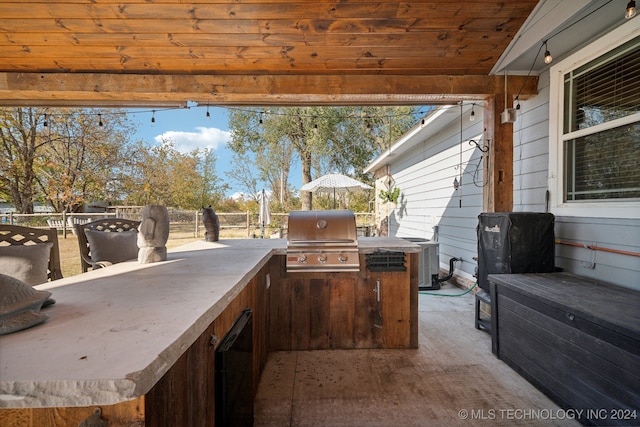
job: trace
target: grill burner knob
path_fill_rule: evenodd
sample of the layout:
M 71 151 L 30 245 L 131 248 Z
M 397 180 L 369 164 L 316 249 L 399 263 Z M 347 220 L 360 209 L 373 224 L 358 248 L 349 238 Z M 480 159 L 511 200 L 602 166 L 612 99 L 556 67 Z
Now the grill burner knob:
M 342 263 L 346 263 L 348 260 L 348 256 L 343 254 L 340 254 L 338 257 L 338 261 Z
M 307 260 L 307 256 L 303 254 L 297 258 L 298 263 L 303 264 L 305 264 Z
M 327 261 L 327 255 L 323 254 L 319 254 L 317 258 L 320 263 L 326 263 Z

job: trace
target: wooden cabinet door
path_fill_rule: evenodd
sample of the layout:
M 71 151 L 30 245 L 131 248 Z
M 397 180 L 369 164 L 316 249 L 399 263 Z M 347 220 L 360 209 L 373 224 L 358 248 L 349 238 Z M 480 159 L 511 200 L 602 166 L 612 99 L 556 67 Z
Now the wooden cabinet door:
M 299 272 L 287 273 L 281 264 L 278 274 L 272 274 L 270 295 L 269 338 L 270 350 L 302 350 L 368 348 L 417 348 L 417 268 L 411 268 L 416 257 L 407 256 L 408 266 L 407 271 L 375 272 L 365 271 L 357 273 L 319 273 Z M 379 283 L 379 297 L 378 301 L 377 283 Z

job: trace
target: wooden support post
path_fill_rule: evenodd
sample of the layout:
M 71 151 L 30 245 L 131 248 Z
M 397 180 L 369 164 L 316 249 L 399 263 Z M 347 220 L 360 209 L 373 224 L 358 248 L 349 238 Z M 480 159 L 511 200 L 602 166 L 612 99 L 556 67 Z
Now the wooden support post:
M 490 150 L 485 154 L 486 174 L 486 183 L 483 194 L 483 212 L 509 212 L 513 210 L 513 123 L 501 123 L 501 113 L 505 110 L 504 93 L 498 93 L 490 97 L 487 97 L 484 102 L 484 116 L 485 140 Z M 506 99 L 510 100 L 514 97 L 509 93 Z
M 199 212 L 197 209 L 195 212 L 195 224 L 194 237 L 197 238 L 199 237 L 199 222 L 198 224 L 199 218 Z
M 67 235 L 67 218 L 66 211 L 63 211 L 62 214 L 62 222 L 63 234 L 63 238 L 66 239 Z

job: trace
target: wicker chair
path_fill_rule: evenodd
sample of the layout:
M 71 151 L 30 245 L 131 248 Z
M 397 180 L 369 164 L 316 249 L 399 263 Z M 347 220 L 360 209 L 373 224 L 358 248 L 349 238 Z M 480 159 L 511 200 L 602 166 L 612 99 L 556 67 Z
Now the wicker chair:
M 92 259 L 92 250 L 89 241 L 87 237 L 86 230 L 105 232 L 116 232 L 137 231 L 140 221 L 118 218 L 106 218 L 82 224 L 74 224 L 78 241 L 81 259 L 81 263 L 83 272 L 87 272 L 90 268 L 95 269 L 104 267 L 120 261 L 109 261 Z M 94 252 L 98 249 L 94 247 Z
M 63 277 L 61 269 L 58 236 L 56 228 L 49 228 L 45 229 L 5 224 L 0 224 L 0 246 L 22 246 L 52 242 L 49 258 L 48 267 L 48 276 L 49 280 L 57 280 Z

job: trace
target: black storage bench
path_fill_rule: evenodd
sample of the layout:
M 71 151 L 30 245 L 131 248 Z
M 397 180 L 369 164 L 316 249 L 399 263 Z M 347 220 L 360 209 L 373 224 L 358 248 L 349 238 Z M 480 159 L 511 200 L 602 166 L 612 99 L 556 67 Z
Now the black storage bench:
M 563 408 L 572 410 L 581 423 L 589 425 L 640 425 L 640 292 L 565 273 L 533 273 L 529 274 L 489 274 L 492 314 L 491 322 L 492 350 L 496 355 Z

